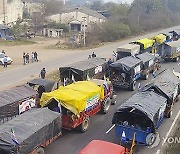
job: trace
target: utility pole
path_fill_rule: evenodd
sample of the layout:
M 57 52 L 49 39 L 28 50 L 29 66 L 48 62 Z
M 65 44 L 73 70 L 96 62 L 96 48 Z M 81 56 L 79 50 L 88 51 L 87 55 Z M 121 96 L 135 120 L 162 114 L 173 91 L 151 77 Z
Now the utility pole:
M 3 0 L 3 10 L 4 20 L 4 24 L 6 24 L 6 17 L 5 4 L 5 0 Z
M 83 33 L 84 39 L 83 38 L 84 43 L 84 48 L 86 44 L 86 36 L 85 27 L 86 29 L 85 25 L 86 17 L 82 17 L 83 19 L 83 25 L 84 25 L 83 29 L 84 35 Z

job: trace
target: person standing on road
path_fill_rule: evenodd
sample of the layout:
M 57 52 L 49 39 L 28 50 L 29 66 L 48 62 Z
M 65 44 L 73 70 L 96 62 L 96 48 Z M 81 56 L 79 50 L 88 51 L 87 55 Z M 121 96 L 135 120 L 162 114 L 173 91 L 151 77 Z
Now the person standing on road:
M 40 77 L 43 79 L 45 79 L 46 74 L 46 70 L 47 69 L 43 68 L 40 73 Z
M 2 53 L 5 54 L 5 52 L 6 51 L 2 50 Z
M 26 56 L 26 63 L 29 63 L 29 53 L 27 53 Z
M 35 59 L 34 56 L 34 52 L 32 52 L 32 56 L 31 57 L 32 63 L 33 63 Z
M 93 52 L 92 54 L 92 58 L 95 58 L 96 56 L 97 55 Z
M 5 56 L 3 61 L 4 63 L 4 67 L 7 67 L 8 59 L 7 61 L 7 56 Z
M 24 51 L 23 56 L 23 63 L 25 66 L 26 62 L 26 53 Z
M 34 58 L 37 63 L 38 61 L 38 56 L 37 52 L 34 52 Z

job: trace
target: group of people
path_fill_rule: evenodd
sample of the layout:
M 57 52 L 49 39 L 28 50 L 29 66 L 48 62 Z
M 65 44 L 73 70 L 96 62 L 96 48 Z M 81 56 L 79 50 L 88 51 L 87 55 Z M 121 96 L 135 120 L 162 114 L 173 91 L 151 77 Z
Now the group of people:
M 96 55 L 93 51 L 92 55 L 89 55 L 88 59 L 93 58 L 97 57 L 96 56 Z
M 25 53 L 24 51 L 23 56 L 23 63 L 24 65 L 30 63 L 30 57 L 29 53 Z M 37 52 L 32 52 L 31 57 L 31 62 L 33 63 L 34 62 L 38 62 L 38 56 Z

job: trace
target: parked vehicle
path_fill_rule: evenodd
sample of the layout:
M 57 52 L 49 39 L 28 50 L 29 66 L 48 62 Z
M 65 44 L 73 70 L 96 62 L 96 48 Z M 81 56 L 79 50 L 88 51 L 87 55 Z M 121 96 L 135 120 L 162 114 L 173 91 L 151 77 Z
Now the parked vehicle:
M 68 79 L 70 84 L 71 82 L 72 84 L 72 76 L 74 76 L 75 81 L 80 81 L 87 80 L 87 78 L 95 78 L 102 79 L 105 73 L 106 65 L 107 63 L 105 58 L 101 58 L 95 57 L 97 58 L 92 58 L 77 62 L 65 67 L 61 67 L 59 68 L 60 74 L 60 78 L 63 83 L 64 79 Z
M 9 117 L 12 117 L 20 114 L 34 107 L 36 107 L 37 102 L 36 100 L 38 93 L 30 87 L 26 85 L 21 85 L 23 86 L 18 86 L 11 89 L 5 91 L 1 91 L 0 94 L 0 122 L 3 121 L 8 120 Z
M 134 44 L 128 44 L 121 46 L 117 48 L 117 53 L 116 51 L 117 55 L 116 53 L 117 57 L 116 60 L 118 60 L 125 57 L 130 56 L 134 56 L 138 54 L 139 54 L 140 50 L 140 45 Z
M 135 57 L 131 57 L 129 56 L 130 57 L 125 57 L 115 62 L 110 65 L 110 79 L 114 87 L 127 88 L 128 88 L 133 91 L 136 87 L 136 80 L 140 78 L 141 76 L 141 69 L 143 64 L 142 60 L 139 59 Z
M 33 109 L 26 112 L 25 113 L 14 118 L 1 126 L 0 137 L 0 153 L 3 154 L 13 154 L 35 154 L 39 153 L 44 154 L 44 148 L 60 136 L 62 133 L 61 128 L 62 130 L 61 115 L 61 114 L 52 111 L 46 108 L 41 108 L 37 109 Z
M 101 111 L 104 113 L 108 113 L 111 103 L 111 98 L 110 100 L 111 91 L 107 92 L 105 92 L 105 87 L 99 86 L 96 84 L 90 81 L 79 81 L 64 87 L 60 87 L 60 88 L 52 92 L 48 93 L 43 93 L 41 99 L 40 104 L 42 107 L 47 106 L 49 109 L 58 111 L 62 109 L 62 124 L 63 128 L 71 130 L 72 129 L 78 127 L 81 132 L 83 132 L 87 131 L 88 127 L 89 127 L 90 117 Z
M 172 60 L 176 62 L 179 61 L 180 55 L 180 48 L 179 43 L 180 45 L 180 40 L 177 41 L 170 42 L 166 42 L 164 46 L 164 47 L 161 52 L 161 56 L 165 61 Z
M 159 127 L 161 124 L 164 118 L 164 114 L 167 103 L 167 99 L 159 95 L 152 91 L 147 91 L 143 92 L 140 92 L 135 94 L 131 97 L 119 107 L 117 109 L 113 117 L 112 123 L 115 124 L 116 134 L 116 136 L 120 137 L 122 141 L 122 137 L 128 142 L 132 142 L 135 132 L 136 134 L 136 139 L 135 137 L 136 144 L 148 145 L 152 145 L 154 142 L 156 138 L 156 132 Z
M 144 39 L 140 39 L 136 41 L 131 42 L 131 44 L 136 44 L 140 45 L 140 53 L 142 53 L 147 52 L 152 53 L 152 51 L 154 44 L 155 41 L 152 39 L 146 38 L 142 38 Z
M 153 72 L 159 68 L 155 68 L 158 66 L 155 64 L 155 56 L 147 52 L 146 52 L 142 54 L 136 55 L 136 59 L 137 58 L 143 61 L 143 64 L 141 70 L 142 70 L 141 73 L 141 78 L 145 79 L 146 81 L 149 77 L 149 75 L 152 71 Z
M 105 141 L 97 140 L 93 140 L 78 153 L 80 154 L 128 154 L 128 149 L 125 148 L 125 147 L 112 143 Z
M 174 75 L 172 71 L 168 70 L 164 70 L 159 74 L 150 82 L 144 87 L 143 86 L 142 91 L 152 90 L 156 93 L 166 98 L 167 99 L 167 103 L 168 105 L 166 106 L 165 115 L 166 117 L 170 118 L 172 114 L 172 109 L 173 105 L 178 99 L 178 97 L 180 93 L 180 80 Z
M 0 65 L 3 65 L 4 63 L 4 59 L 6 55 L 4 53 L 0 53 Z M 11 64 L 13 62 L 11 58 L 7 56 L 6 58 L 7 58 L 8 63 L 6 64 Z
M 180 37 L 180 29 L 175 29 L 177 30 L 173 30 L 168 33 L 172 33 L 172 37 L 173 41 L 177 41 Z

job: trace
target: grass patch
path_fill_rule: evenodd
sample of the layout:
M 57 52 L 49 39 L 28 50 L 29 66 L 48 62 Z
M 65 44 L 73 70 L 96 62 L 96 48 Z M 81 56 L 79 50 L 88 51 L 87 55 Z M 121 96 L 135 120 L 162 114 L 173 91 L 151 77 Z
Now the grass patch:
M 46 79 L 51 80 L 53 80 L 57 82 L 58 80 L 59 82 L 59 71 L 58 70 L 56 71 L 51 72 L 46 75 Z
M 5 46 L 13 46 L 22 45 L 26 45 L 35 44 L 36 42 L 29 40 L 0 40 L 0 45 Z
M 166 151 L 166 154 L 179 154 L 180 150 L 180 143 L 173 143 L 172 145 L 171 143 Z M 180 121 L 178 127 L 176 130 L 175 134 L 172 136 L 176 137 L 180 137 Z

